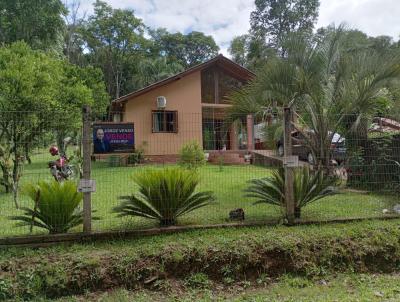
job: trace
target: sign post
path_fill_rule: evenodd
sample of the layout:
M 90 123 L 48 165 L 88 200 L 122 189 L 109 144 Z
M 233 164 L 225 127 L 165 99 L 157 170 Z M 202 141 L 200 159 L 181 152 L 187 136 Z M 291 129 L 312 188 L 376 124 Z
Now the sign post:
M 83 120 L 82 146 L 83 152 L 83 177 L 80 183 L 79 188 L 83 193 L 83 233 L 91 233 L 91 198 L 91 194 L 92 190 L 88 189 L 83 189 L 84 185 L 91 182 L 90 178 L 91 176 L 91 110 L 89 106 L 85 105 L 82 112 Z

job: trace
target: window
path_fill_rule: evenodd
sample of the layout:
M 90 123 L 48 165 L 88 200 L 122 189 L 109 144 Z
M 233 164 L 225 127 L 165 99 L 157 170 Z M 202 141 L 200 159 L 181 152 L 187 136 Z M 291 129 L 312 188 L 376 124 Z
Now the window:
M 218 103 L 229 103 L 226 98 L 230 95 L 229 94 L 236 90 L 241 88 L 243 84 L 241 81 L 229 75 L 224 72 L 220 71 L 218 79 L 218 87 L 219 96 Z
M 177 124 L 177 111 L 153 111 L 152 114 L 152 125 L 153 123 L 152 131 L 155 133 L 176 133 L 178 129 Z
M 205 103 L 215 103 L 215 85 L 214 68 L 207 68 L 201 72 L 201 86 L 202 102 Z
M 209 67 L 201 72 L 201 85 L 202 103 L 221 104 L 228 103 L 227 96 L 233 91 L 242 87 L 243 82 L 236 78 L 219 68 L 213 67 Z

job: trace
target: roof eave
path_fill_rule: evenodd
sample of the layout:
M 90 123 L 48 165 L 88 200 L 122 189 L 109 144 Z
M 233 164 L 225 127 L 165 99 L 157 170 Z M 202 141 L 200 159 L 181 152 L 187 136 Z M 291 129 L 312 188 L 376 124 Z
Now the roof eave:
M 145 87 L 125 95 L 112 101 L 112 103 L 120 103 L 125 102 L 131 98 L 139 96 L 159 87 L 163 86 L 167 84 L 180 79 L 183 77 L 195 72 L 200 71 L 206 68 L 214 63 L 220 61 L 218 60 L 223 60 L 227 63 L 232 64 L 246 73 L 247 73 L 247 78 L 250 79 L 256 75 L 252 71 L 236 63 L 220 54 L 206 62 L 201 63 L 190 68 L 184 71 L 172 76 L 154 83 Z

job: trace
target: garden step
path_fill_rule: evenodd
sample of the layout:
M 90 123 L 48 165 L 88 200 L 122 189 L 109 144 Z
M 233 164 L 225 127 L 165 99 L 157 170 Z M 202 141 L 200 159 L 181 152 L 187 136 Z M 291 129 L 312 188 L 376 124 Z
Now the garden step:
M 210 153 L 209 158 L 209 162 L 218 164 L 220 161 L 221 156 L 223 159 L 223 163 L 226 164 L 247 164 L 243 156 L 242 156 L 238 153 L 225 153 L 221 152 L 223 153 Z

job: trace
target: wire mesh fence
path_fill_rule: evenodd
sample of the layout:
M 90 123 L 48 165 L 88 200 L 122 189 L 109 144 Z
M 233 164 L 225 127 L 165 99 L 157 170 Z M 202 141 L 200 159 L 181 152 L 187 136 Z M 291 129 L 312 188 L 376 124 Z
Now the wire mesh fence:
M 158 110 L 134 115 L 115 113 L 109 114 L 105 123 L 96 117 L 92 118 L 91 146 L 92 152 L 91 178 L 96 181 L 96 189 L 91 198 L 93 212 L 92 231 L 103 231 L 139 229 L 172 225 L 193 225 L 250 222 L 281 222 L 285 220 L 285 175 L 280 172 L 284 162 L 282 120 L 244 116 L 234 122 L 227 122 L 221 109 L 203 109 L 202 113 L 184 113 L 176 111 Z M 303 221 L 316 221 L 343 218 L 383 217 L 397 214 L 400 189 L 400 132 L 395 121 L 370 120 L 356 127 L 348 123 L 334 129 L 312 126 L 307 121 L 295 118 L 292 124 L 291 137 L 292 153 L 298 160 L 294 169 L 294 192 L 297 208 L 296 216 Z M 72 125 L 70 119 L 57 112 L 53 115 L 30 112 L 1 112 L 0 147 L 1 184 L 0 199 L 0 237 L 67 232 L 82 232 L 82 199 L 76 185 L 79 181 L 82 163 L 81 116 Z M 58 153 L 52 155 L 48 150 L 53 146 L 58 146 Z M 73 186 L 63 179 L 54 180 L 58 177 L 70 179 Z M 37 185 L 44 181 L 51 185 Z M 60 166 L 69 168 L 64 172 Z M 354 120 L 353 115 L 346 120 Z
M 33 188 L 29 185 L 35 185 L 41 181 L 48 182 L 55 178 L 53 175 L 55 167 L 58 165 L 64 154 L 68 154 L 70 163 L 64 167 L 71 169 L 64 173 L 73 173 L 79 178 L 80 127 L 78 115 L 78 121 L 65 116 L 62 112 L 53 111 L 37 112 L 0 112 L 0 165 L 1 169 L 0 176 L 0 220 L 1 226 L 0 233 L 1 237 L 32 234 L 37 234 L 43 231 L 34 224 L 40 224 L 39 220 L 31 219 L 35 216 L 32 211 L 39 211 L 37 203 L 29 197 Z M 45 202 L 44 206 L 49 207 L 53 215 L 43 218 L 50 224 L 63 224 L 64 214 L 61 214 L 62 210 L 61 205 Z M 53 155 L 49 152 L 50 146 L 58 146 L 58 153 Z

